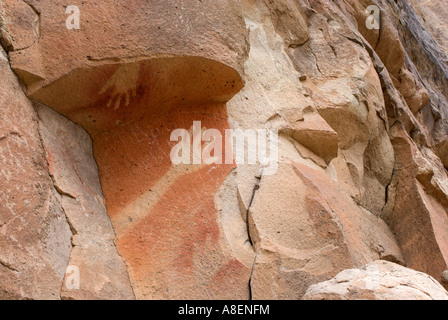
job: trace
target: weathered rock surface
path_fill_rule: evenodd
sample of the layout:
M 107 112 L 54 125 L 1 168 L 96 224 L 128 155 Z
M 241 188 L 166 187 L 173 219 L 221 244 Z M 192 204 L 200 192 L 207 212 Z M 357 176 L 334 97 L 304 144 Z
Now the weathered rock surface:
M 114 244 L 115 236 L 110 220 L 107 214 L 98 175 L 98 170 L 93 156 L 91 139 L 84 130 L 46 106 L 35 103 L 38 114 L 40 132 L 49 167 L 49 172 L 62 199 L 62 209 L 65 213 L 73 234 L 71 242 L 73 247 L 71 251 L 69 265 L 78 267 L 80 275 L 80 290 L 72 290 L 66 286 L 67 278 L 64 282 L 61 295 L 62 299 L 133 299 L 134 297 L 125 264 L 119 255 Z
M 446 293 L 433 279 L 448 287 L 445 274 L 448 267 L 448 64 L 447 12 L 438 0 L 342 0 L 221 0 L 183 1 L 167 0 L 97 1 L 72 3 L 80 8 L 81 28 L 69 30 L 65 25 L 65 2 L 51 0 L 4 0 L 0 2 L 0 42 L 9 55 L 1 55 L 0 104 L 3 123 L 0 127 L 1 192 L 0 197 L 0 298 L 127 299 L 297 299 L 304 298 L 365 299 L 445 299 Z M 170 158 L 172 130 L 183 129 L 198 137 L 193 122 L 200 121 L 203 129 L 217 129 L 224 138 L 226 129 L 262 129 L 279 131 L 278 170 L 271 175 L 262 164 L 173 164 Z M 78 265 L 81 275 L 80 290 L 66 288 L 64 276 L 66 265 Z M 368 29 L 369 5 L 379 7 L 379 29 Z M 370 285 L 371 270 L 380 281 Z
M 32 105 L 23 92 L 16 77 L 10 68 L 5 52 L 0 47 L 0 164 L 0 299 L 59 299 L 62 283 L 70 255 L 72 234 L 61 204 L 61 197 L 54 187 L 48 171 L 48 166 L 38 130 L 37 115 Z
M 310 284 L 330 277 L 345 268 L 362 265 L 377 259 L 387 259 L 403 263 L 400 250 L 392 234 L 386 224 L 378 218 L 359 208 L 353 200 L 341 191 L 339 187 L 324 174 L 300 164 L 282 164 L 276 175 L 263 176 L 250 209 L 249 221 L 251 235 L 257 255 L 251 282 L 253 297 L 257 299 L 296 299 L 301 297 Z
M 79 2 L 73 4 L 79 7 L 81 19 L 80 30 L 66 29 L 66 19 L 70 16 L 65 13 L 67 5 L 62 1 L 56 2 L 51 0 L 39 1 L 4 0 L 6 33 L 10 35 L 13 47 L 21 50 L 11 50 L 10 57 L 14 70 L 22 77 L 30 94 L 77 69 L 83 69 L 97 65 L 113 64 L 122 60 L 131 60 L 161 56 L 197 56 L 224 63 L 238 70 L 244 58 L 246 48 L 244 24 L 236 0 L 215 1 L 207 0 L 191 2 L 174 0 L 164 1 L 153 0 L 149 1 L 136 0 L 124 2 L 104 1 Z M 32 41 L 23 39 L 26 35 L 29 39 L 34 30 L 26 27 L 35 20 L 38 15 L 39 24 L 38 41 L 31 45 Z M 25 15 L 30 9 L 34 14 Z
M 426 274 L 419 272 L 385 261 L 377 261 L 366 266 L 360 269 L 354 269 L 344 270 L 331 280 L 310 286 L 307 292 L 303 297 L 303 300 L 448 300 L 448 292 L 434 279 Z

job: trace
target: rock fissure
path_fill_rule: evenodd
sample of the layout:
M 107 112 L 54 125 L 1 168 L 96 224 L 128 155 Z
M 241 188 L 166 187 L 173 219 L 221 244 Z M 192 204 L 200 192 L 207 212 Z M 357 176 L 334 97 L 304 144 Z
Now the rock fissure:
M 250 210 L 254 201 L 256 193 L 260 188 L 261 183 L 263 176 L 263 169 L 261 169 L 260 174 L 260 175 L 256 177 L 256 180 L 252 193 L 246 213 L 246 219 L 247 231 L 250 244 L 254 249 L 255 252 L 255 247 L 256 247 L 251 235 L 251 228 L 250 219 L 251 213 L 250 215 Z
M 255 300 L 254 299 L 254 295 L 252 285 L 252 281 L 255 269 L 258 256 L 258 253 L 256 253 L 254 259 L 251 270 L 248 283 L 249 297 L 249 301 Z
M 15 268 L 9 264 L 1 260 L 0 261 L 0 265 L 11 271 L 18 273 L 19 271 Z
M 259 176 L 255 177 L 256 180 L 249 203 L 248 208 L 246 212 L 246 221 L 247 231 L 249 242 L 251 246 L 255 253 L 254 260 L 251 267 L 249 279 L 248 283 L 249 293 L 249 300 L 253 300 L 252 278 L 256 267 L 256 264 L 260 249 L 257 245 L 256 241 L 252 238 L 252 234 L 251 219 L 251 213 L 250 211 L 255 199 L 256 194 L 260 187 L 262 182 L 264 169 L 262 168 L 260 172 Z M 256 227 L 255 225 L 252 227 Z
M 70 220 L 70 218 L 67 214 L 62 203 L 62 197 L 66 196 L 74 199 L 74 196 L 70 195 L 71 194 L 66 193 L 58 187 L 55 181 L 54 177 L 49 170 L 48 175 L 50 180 L 55 191 L 60 194 L 61 203 L 60 204 L 61 211 L 62 211 L 71 233 L 70 246 L 71 244 L 70 252 L 68 256 L 71 257 L 73 249 L 76 245 L 73 240 L 74 240 L 74 236 L 78 234 L 76 230 Z M 39 126 L 37 131 L 38 135 L 40 145 L 43 150 L 45 145 L 42 135 L 41 130 Z M 59 288 L 60 288 L 59 293 L 59 299 L 64 300 L 63 290 L 64 286 L 65 277 L 61 281 Z M 45 160 L 47 168 L 50 168 L 50 164 L 47 157 L 45 157 Z M 39 114 L 35 108 L 34 109 L 37 118 L 39 119 Z M 64 270 L 68 270 L 67 269 L 69 265 L 69 261 L 68 260 Z

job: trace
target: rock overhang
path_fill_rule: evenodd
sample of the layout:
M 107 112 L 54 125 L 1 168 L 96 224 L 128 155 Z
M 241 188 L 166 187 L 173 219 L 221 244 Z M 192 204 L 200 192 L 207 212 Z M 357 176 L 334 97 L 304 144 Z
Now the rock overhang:
M 118 126 L 124 126 L 134 121 L 147 117 L 155 117 L 162 109 L 169 110 L 175 107 L 183 106 L 187 108 L 215 104 L 224 104 L 240 91 L 244 84 L 240 75 L 236 70 L 219 62 L 200 57 L 183 57 L 168 56 L 149 59 L 137 59 L 130 62 L 101 64 L 77 69 L 28 95 L 30 98 L 49 106 L 83 127 L 91 134 L 112 130 Z

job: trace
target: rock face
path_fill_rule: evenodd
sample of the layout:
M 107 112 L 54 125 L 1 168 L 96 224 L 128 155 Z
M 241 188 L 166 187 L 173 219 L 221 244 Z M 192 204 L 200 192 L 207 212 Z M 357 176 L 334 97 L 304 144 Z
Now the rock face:
M 331 280 L 310 286 L 307 292 L 303 297 L 303 300 L 448 300 L 448 295 L 446 290 L 433 278 L 423 273 L 419 272 L 385 261 L 378 261 L 368 265 L 361 269 L 353 269 L 345 270 Z
M 447 298 L 447 294 L 435 279 L 447 287 L 448 253 L 448 57 L 448 39 L 445 31 L 448 14 L 437 0 L 418 1 L 366 0 L 226 0 L 179 1 L 175 0 L 73 1 L 79 12 L 79 29 L 65 26 L 77 11 L 58 0 L 0 0 L 0 111 L 0 178 L 0 298 L 13 299 L 301 299 L 402 299 Z M 238 162 L 174 164 L 171 158 L 176 142 L 171 135 L 180 128 L 189 133 L 181 139 L 192 146 L 185 158 L 196 159 L 195 152 L 213 144 L 202 135 L 213 128 L 223 139 L 224 149 L 217 153 L 228 154 L 227 129 L 278 133 L 276 172 L 269 172 L 262 161 L 242 164 Z M 71 266 L 78 270 L 79 287 L 73 289 L 72 282 Z M 372 5 L 378 9 L 378 28 L 372 28 Z M 379 281 L 372 287 L 367 279 L 373 269 Z
M 49 166 L 49 172 L 55 187 L 61 195 L 61 204 L 73 235 L 71 240 L 72 248 L 70 255 L 69 266 L 76 266 L 82 276 L 79 290 L 71 290 L 70 281 L 67 289 L 68 274 L 61 292 L 61 298 L 68 299 L 132 299 L 134 296 L 124 262 L 118 253 L 114 244 L 115 236 L 110 220 L 107 214 L 98 175 L 98 169 L 93 157 L 91 139 L 84 130 L 46 106 L 35 104 L 38 113 L 40 133 Z
M 0 298 L 7 299 L 58 299 L 70 255 L 72 234 L 61 204 L 61 196 L 56 190 L 51 179 L 38 129 L 37 115 L 32 105 L 23 92 L 16 77 L 11 70 L 4 51 L 0 47 L 1 90 L 0 99 L 1 109 L 0 146 L 1 164 L 0 174 L 1 178 L 0 191 L 0 245 L 2 249 L 0 253 Z

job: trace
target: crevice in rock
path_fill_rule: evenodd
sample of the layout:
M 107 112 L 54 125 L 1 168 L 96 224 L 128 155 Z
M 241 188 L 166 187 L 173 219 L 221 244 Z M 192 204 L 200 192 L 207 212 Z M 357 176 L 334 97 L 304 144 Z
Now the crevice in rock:
M 6 268 L 7 269 L 17 273 L 20 272 L 9 264 L 1 260 L 0 261 L 0 265 Z
M 55 178 L 49 171 L 48 174 L 52 182 L 52 184 L 55 190 L 62 196 L 66 196 L 73 199 L 76 199 L 76 197 L 66 192 L 60 188 L 57 184 L 55 180 Z M 43 140 L 41 130 L 39 124 L 38 127 L 38 135 L 40 143 L 42 150 L 45 150 L 45 144 Z M 33 108 L 36 114 L 38 120 L 40 117 L 37 111 L 34 107 L 34 101 L 30 99 L 29 99 L 32 104 L 33 104 Z M 48 161 L 47 157 L 45 155 L 45 161 L 48 169 L 49 167 L 50 169 L 50 164 Z M 66 214 L 66 220 L 69 221 L 69 220 Z M 62 203 L 61 206 L 62 208 Z
M 249 300 L 253 300 L 252 280 L 255 268 L 256 263 L 259 253 L 259 249 L 257 249 L 257 246 L 256 239 L 253 239 L 251 235 L 250 214 L 250 210 L 254 201 L 256 193 L 260 188 L 263 176 L 263 171 L 265 170 L 261 167 L 260 174 L 256 179 L 257 179 L 255 185 L 253 189 L 251 200 L 250 200 L 246 215 L 247 234 L 248 234 L 249 241 L 255 253 L 254 262 L 253 260 L 252 268 L 248 283 L 249 295 Z
M 62 197 L 65 196 L 73 198 L 73 196 L 63 194 L 63 191 L 60 192 L 57 187 L 54 178 L 49 171 L 50 165 L 46 156 L 43 156 L 45 162 L 48 169 L 48 175 L 54 189 L 57 192 L 61 195 L 61 203 L 60 203 L 63 214 L 72 234 L 70 243 L 71 247 L 70 250 L 69 259 L 65 267 L 65 271 L 68 267 L 70 262 L 70 258 L 74 247 L 73 240 L 73 236 L 78 233 L 70 221 L 70 220 L 64 209 L 62 202 Z M 45 145 L 42 136 L 41 130 L 38 121 L 40 120 L 36 120 L 37 124 L 37 129 L 38 127 L 37 133 L 40 145 L 42 150 L 45 150 Z M 62 292 L 64 285 L 65 276 L 64 276 L 61 283 L 59 293 L 59 298 L 63 301 L 63 296 Z M 36 115 L 36 119 L 40 119 L 37 111 L 35 107 L 33 102 L 29 99 L 31 104 L 33 105 L 33 109 Z
M 310 51 L 314 57 L 315 59 L 315 64 L 317 69 L 321 75 L 324 75 L 319 66 L 318 60 L 316 55 L 311 49 Z
M 51 180 L 52 178 L 53 185 L 56 191 L 62 196 L 66 196 L 72 199 L 76 199 L 77 198 L 72 195 L 68 193 L 63 191 L 55 182 L 55 181 L 54 177 L 50 174 Z
M 396 173 L 396 168 L 394 165 L 394 167 L 391 178 L 390 182 L 386 185 L 385 190 L 385 202 L 383 207 L 381 211 L 381 215 L 383 213 L 389 202 L 390 193 L 391 191 L 390 189 Z
M 137 298 L 135 291 L 134 284 L 135 283 L 131 280 L 131 276 L 129 271 L 130 267 L 130 266 L 127 260 L 124 259 L 117 246 L 115 242 L 116 240 L 116 233 L 115 228 L 112 222 L 111 223 L 110 222 L 112 229 L 113 232 L 115 237 L 113 241 L 112 242 L 119 257 L 123 262 L 126 269 L 126 274 L 128 278 L 128 282 L 132 291 L 133 299 L 136 300 Z
M 253 263 L 251 272 L 248 283 L 249 295 L 249 300 L 252 301 L 253 299 L 252 279 L 254 273 L 256 262 L 258 257 L 258 253 L 256 253 Z
M 0 45 L 5 52 L 7 53 L 10 51 L 7 49 L 7 45 L 2 35 L 1 28 L 2 28 L 1 21 L 0 22 Z M 1 20 L 1 16 L 0 18 Z
M 107 211 L 107 206 L 106 209 L 105 207 L 106 211 L 114 236 L 114 240 L 112 242 L 116 252 L 123 263 L 125 267 L 128 280 L 128 282 L 132 291 L 132 296 L 135 301 L 136 297 L 134 285 L 133 281 L 131 281 L 131 278 L 129 270 L 130 266 L 126 260 L 123 257 L 118 249 L 118 248 L 115 242 L 116 240 L 116 233 L 114 225 L 110 219 L 109 213 Z M 87 187 L 84 182 L 79 175 L 79 174 L 74 167 L 74 169 L 78 177 L 88 192 L 92 193 Z M 102 194 L 104 198 L 104 195 L 102 184 L 100 178 L 98 182 L 101 190 L 101 194 Z M 96 168 L 99 168 L 98 163 L 96 157 L 93 157 L 93 161 L 95 162 Z M 87 131 L 87 133 L 92 140 L 93 140 L 90 134 Z
M 112 231 L 114 235 L 114 239 L 112 242 L 113 245 L 117 254 L 122 261 L 124 265 L 126 270 L 126 274 L 132 291 L 132 295 L 134 300 L 136 299 L 134 284 L 131 280 L 131 278 L 129 270 L 130 267 L 128 263 L 123 257 L 118 249 L 118 248 L 115 242 L 116 240 L 116 233 L 114 225 L 110 219 L 109 213 L 107 212 L 107 208 L 105 208 L 106 210 L 107 216 L 109 220 Z M 92 192 L 86 185 L 73 165 L 73 168 L 83 186 L 89 193 L 93 194 Z M 72 225 L 70 220 L 68 218 L 67 220 L 68 222 L 72 231 L 74 235 L 78 234 L 74 227 L 72 230 Z M 98 181 L 101 192 L 104 198 L 103 186 L 102 188 L 102 186 L 101 179 Z M 95 162 L 96 168 L 99 168 L 98 163 L 96 157 L 93 157 L 93 161 Z M 91 140 L 93 140 L 90 134 L 86 131 L 87 135 L 89 136 Z M 76 245 L 72 243 L 73 247 Z M 74 230 L 76 233 L 73 232 Z
M 423 288 L 417 288 L 411 284 L 407 283 L 400 283 L 402 284 L 398 284 L 398 286 L 402 286 L 406 287 L 419 291 L 430 298 L 430 300 L 433 300 L 432 296 L 427 292 L 423 290 L 421 289 Z
M 61 206 L 64 213 L 66 217 L 66 219 L 72 233 L 72 247 L 73 247 L 77 246 L 73 243 L 73 236 L 78 235 L 78 231 L 75 228 L 69 217 L 66 213 L 64 206 Z M 62 197 L 66 195 L 61 195 Z
M 41 22 L 40 24 L 41 18 L 41 14 L 39 10 L 37 10 L 37 8 L 27 0 L 23 0 L 24 3 L 28 5 L 37 16 L 38 17 L 37 24 L 37 28 L 35 29 L 36 39 L 30 46 L 31 46 L 39 40 L 41 32 L 40 30 Z
M 261 169 L 261 172 L 259 177 L 256 177 L 256 182 L 254 187 L 253 190 L 250 202 L 249 203 L 248 208 L 246 212 L 246 220 L 248 239 L 253 249 L 254 247 L 254 242 L 251 236 L 249 219 L 250 217 L 250 209 L 252 205 L 255 198 L 256 192 L 259 190 L 261 182 L 263 175 L 263 169 Z
M 392 182 L 390 182 L 385 188 L 385 203 L 381 211 L 382 212 L 383 212 L 388 203 L 389 199 L 389 191 L 390 191 L 389 189 L 391 185 Z
M 357 38 L 352 38 L 340 33 L 338 34 L 340 35 L 346 39 L 353 42 L 357 44 L 365 49 L 366 49 L 364 44 L 363 41 Z

